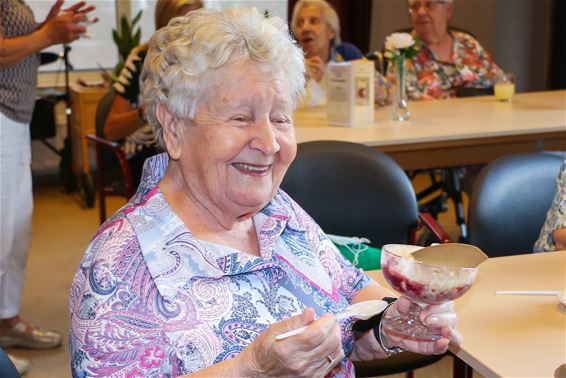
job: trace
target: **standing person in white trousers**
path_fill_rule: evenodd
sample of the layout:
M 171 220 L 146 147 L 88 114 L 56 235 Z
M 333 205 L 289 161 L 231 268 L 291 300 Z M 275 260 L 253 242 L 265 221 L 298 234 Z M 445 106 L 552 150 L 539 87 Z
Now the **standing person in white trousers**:
M 36 94 L 37 78 L 37 69 L 39 65 L 39 51 L 52 45 L 72 42 L 86 32 L 86 27 L 80 23 L 88 21 L 87 14 L 94 10 L 94 6 L 89 6 L 82 1 L 62 11 L 64 0 L 57 0 L 43 23 L 36 24 L 32 10 L 21 0 L 1 0 L 0 5 L 0 222 L 0 347 L 52 348 L 60 345 L 62 338 L 60 333 L 53 331 L 44 331 L 25 322 L 20 315 L 20 305 L 27 255 L 31 239 L 31 225 L 33 205 L 31 177 L 31 147 L 29 125 L 32 117 Z M 27 369 L 28 361 L 12 358 L 21 374 Z

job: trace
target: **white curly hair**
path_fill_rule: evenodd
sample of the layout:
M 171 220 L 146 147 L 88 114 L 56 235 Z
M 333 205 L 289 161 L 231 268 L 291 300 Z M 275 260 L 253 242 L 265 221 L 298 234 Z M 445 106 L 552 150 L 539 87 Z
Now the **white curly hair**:
M 232 8 L 223 10 L 200 9 L 174 19 L 165 27 L 156 32 L 151 39 L 141 75 L 141 96 L 148 120 L 153 128 L 157 144 L 164 149 L 162 128 L 156 116 L 157 103 L 164 103 L 173 116 L 182 119 L 190 119 L 194 118 L 198 103 L 208 89 L 207 83 L 212 73 L 232 61 L 249 59 L 261 63 L 274 72 L 282 74 L 287 80 L 289 87 L 292 104 L 295 108 L 299 98 L 303 93 L 305 85 L 305 70 L 303 53 L 301 49 L 290 35 L 286 22 L 276 17 L 267 18 L 259 13 L 256 8 Z

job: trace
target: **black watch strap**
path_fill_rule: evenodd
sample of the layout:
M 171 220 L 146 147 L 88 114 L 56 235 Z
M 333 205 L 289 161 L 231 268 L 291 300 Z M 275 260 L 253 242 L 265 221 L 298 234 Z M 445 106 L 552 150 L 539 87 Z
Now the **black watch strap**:
M 359 320 L 355 322 L 352 328 L 355 336 L 359 336 L 363 334 L 372 329 L 377 328 L 385 312 L 389 306 L 397 300 L 397 298 L 391 297 L 385 297 L 380 299 L 388 303 L 388 306 L 380 313 L 366 320 Z

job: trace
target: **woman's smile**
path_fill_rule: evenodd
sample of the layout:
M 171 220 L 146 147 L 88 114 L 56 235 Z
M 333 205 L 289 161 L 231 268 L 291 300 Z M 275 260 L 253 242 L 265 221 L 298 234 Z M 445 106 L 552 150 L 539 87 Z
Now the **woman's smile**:
M 237 162 L 230 164 L 240 172 L 246 175 L 255 176 L 264 176 L 270 173 L 272 164 L 265 165 Z

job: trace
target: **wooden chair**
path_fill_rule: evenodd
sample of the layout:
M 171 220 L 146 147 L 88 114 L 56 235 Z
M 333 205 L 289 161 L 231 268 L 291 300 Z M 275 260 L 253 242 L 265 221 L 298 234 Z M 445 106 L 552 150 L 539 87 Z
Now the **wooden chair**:
M 333 141 L 316 141 L 299 144 L 297 156 L 286 174 L 281 186 L 327 233 L 339 235 L 364 237 L 371 241 L 371 245 L 378 248 L 388 243 L 414 244 L 417 229 L 426 225 L 440 242 L 449 242 L 450 238 L 429 214 L 419 214 L 415 193 L 409 179 L 397 163 L 385 154 L 361 144 Z M 443 356 L 425 356 L 413 353 L 405 352 L 386 359 L 360 363 L 355 363 L 357 376 L 374 376 L 408 372 L 408 376 L 412 376 L 412 370 L 438 362 Z
M 87 134 L 86 138 L 96 144 L 96 185 L 99 201 L 99 215 L 101 225 L 106 219 L 106 196 L 121 196 L 127 199 L 131 198 L 135 192 L 131 169 L 125 154 L 119 143 L 108 140 L 104 138 L 104 124 L 109 113 L 114 99 L 115 94 L 111 91 L 102 98 L 98 105 L 96 115 L 96 129 L 97 135 Z M 109 178 L 114 175 L 114 180 Z

